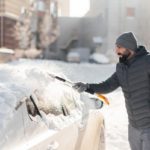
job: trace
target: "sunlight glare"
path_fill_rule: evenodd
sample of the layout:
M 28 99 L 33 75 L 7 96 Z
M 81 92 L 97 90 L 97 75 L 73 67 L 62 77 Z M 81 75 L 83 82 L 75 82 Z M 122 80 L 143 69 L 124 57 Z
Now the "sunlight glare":
M 73 17 L 82 17 L 89 11 L 90 5 L 90 0 L 70 0 L 70 16 Z

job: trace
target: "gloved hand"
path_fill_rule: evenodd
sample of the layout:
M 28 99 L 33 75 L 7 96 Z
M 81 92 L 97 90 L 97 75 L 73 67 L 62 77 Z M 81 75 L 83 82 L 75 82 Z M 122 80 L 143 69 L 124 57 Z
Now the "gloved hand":
M 74 84 L 73 87 L 75 89 L 80 93 L 86 91 L 88 87 L 88 84 L 82 83 L 83 82 L 78 82 Z

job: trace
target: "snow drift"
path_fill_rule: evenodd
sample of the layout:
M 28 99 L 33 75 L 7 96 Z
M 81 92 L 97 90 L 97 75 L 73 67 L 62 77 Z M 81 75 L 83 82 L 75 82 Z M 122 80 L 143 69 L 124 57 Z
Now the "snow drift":
M 27 63 L 27 62 L 22 61 L 18 62 L 20 63 L 16 62 L 9 64 L 1 65 L 0 68 L 1 72 L 0 77 L 0 89 L 1 87 L 0 94 L 0 128 L 1 130 L 0 135 L 2 136 L 3 131 L 7 128 L 7 125 L 12 118 L 13 120 L 13 116 L 16 110 L 16 106 L 19 105 L 20 101 L 24 100 L 24 97 L 29 97 L 33 92 L 38 97 L 38 101 L 37 103 L 39 110 L 46 114 L 50 114 L 50 118 L 51 120 L 49 124 L 49 127 L 52 123 L 53 121 L 53 127 L 51 128 L 60 127 L 64 127 L 60 123 L 63 119 L 62 115 L 54 124 L 54 122 L 55 116 L 63 114 L 62 113 L 62 106 L 66 106 L 65 107 L 69 112 L 73 114 L 73 109 L 74 111 L 77 107 L 77 111 L 74 112 L 74 117 L 79 115 L 79 113 L 81 117 L 82 102 L 80 100 L 80 95 L 74 90 L 72 88 L 65 85 L 49 77 L 48 72 L 66 78 L 60 69 L 55 65 L 49 65 L 49 64 L 45 62 L 41 63 L 40 61 L 32 62 Z M 34 108 L 33 107 L 29 101 L 29 103 L 30 107 Z M 59 123 L 56 122 L 59 120 Z

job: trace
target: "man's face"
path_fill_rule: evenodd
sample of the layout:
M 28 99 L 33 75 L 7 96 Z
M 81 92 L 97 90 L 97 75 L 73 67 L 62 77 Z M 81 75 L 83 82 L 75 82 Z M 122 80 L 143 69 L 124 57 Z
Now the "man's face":
M 115 51 L 119 58 L 126 57 L 127 58 L 131 55 L 131 51 L 121 46 L 117 45 L 116 46 Z

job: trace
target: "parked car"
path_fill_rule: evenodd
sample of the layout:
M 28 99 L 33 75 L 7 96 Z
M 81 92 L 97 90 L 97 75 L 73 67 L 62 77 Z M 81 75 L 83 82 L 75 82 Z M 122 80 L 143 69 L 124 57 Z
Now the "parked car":
M 87 94 L 80 94 L 76 91 L 70 87 L 58 81 L 52 79 L 47 75 L 48 69 L 40 72 L 41 66 L 45 69 L 45 64 L 40 64 L 38 63 L 27 65 L 23 63 L 15 62 L 5 66 L 0 66 L 1 73 L 0 76 L 0 84 L 1 88 L 0 93 L 0 149 L 3 150 L 105 150 L 105 138 L 104 133 L 105 129 L 103 116 L 101 113 L 100 109 L 103 103 L 96 98 L 98 97 L 91 97 Z M 63 77 L 68 78 L 64 74 Z
M 83 62 L 88 62 L 89 61 L 90 53 L 90 49 L 85 47 L 79 47 L 77 48 L 71 48 L 68 53 L 67 56 L 67 61 L 70 62 L 78 63 Z
M 73 63 L 80 63 L 81 59 L 80 61 L 80 56 L 78 52 L 74 51 L 70 51 L 67 55 L 67 61 Z

